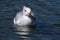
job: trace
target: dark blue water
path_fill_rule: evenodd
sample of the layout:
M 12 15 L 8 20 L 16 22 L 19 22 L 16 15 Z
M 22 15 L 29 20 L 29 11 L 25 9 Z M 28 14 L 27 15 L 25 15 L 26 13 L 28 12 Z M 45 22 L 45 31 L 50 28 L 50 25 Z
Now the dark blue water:
M 20 35 L 16 34 L 12 29 L 13 29 L 13 19 L 15 16 L 17 12 L 21 11 L 24 5 L 25 5 L 31 8 L 34 13 L 35 13 L 37 24 L 36 29 L 35 27 L 33 31 L 32 29 L 30 36 L 27 36 L 30 38 L 27 39 L 23 39 L 25 40 L 60 40 L 60 0 L 0 0 L 0 40 L 23 40 L 21 37 L 20 39 Z

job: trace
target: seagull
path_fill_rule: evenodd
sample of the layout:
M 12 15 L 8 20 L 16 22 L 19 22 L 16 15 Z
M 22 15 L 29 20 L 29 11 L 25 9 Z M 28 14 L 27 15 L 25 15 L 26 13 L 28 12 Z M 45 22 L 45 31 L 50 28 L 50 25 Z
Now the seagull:
M 17 13 L 14 19 L 13 18 L 14 27 L 19 31 L 30 31 L 31 30 L 30 27 L 31 29 L 33 25 L 37 25 L 35 23 L 35 17 L 33 13 L 29 7 L 23 6 L 23 10 Z M 23 33 L 25 32 L 21 33 L 23 32 L 18 33 L 23 35 L 26 34 L 30 34 L 28 33 Z

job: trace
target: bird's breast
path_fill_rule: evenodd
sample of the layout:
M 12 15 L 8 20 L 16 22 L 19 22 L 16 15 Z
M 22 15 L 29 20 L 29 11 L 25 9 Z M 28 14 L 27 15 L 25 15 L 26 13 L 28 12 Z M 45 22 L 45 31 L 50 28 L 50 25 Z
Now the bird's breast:
M 21 20 L 21 23 L 24 25 L 28 25 L 32 23 L 32 21 L 29 17 L 25 16 L 23 16 Z
M 17 21 L 13 22 L 16 24 L 22 26 L 26 26 L 32 23 L 32 21 L 28 16 L 24 16 L 22 17 L 17 19 Z

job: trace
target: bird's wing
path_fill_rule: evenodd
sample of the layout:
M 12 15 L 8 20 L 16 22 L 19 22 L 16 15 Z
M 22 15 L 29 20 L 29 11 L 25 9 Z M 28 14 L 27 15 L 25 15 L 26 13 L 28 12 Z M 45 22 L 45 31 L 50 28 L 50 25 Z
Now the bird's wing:
M 31 11 L 31 15 L 28 17 L 30 17 L 32 21 L 32 25 L 35 25 L 36 23 L 36 19 L 33 11 L 32 13 Z
M 31 16 L 32 15 L 31 17 L 35 22 L 36 20 L 34 13 L 35 12 L 31 12 Z

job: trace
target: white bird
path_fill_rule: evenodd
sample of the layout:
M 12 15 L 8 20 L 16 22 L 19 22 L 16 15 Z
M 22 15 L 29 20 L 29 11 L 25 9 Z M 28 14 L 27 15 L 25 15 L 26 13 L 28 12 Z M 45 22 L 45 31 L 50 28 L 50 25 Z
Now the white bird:
M 34 14 L 32 13 L 30 8 L 25 6 L 24 6 L 22 11 L 17 13 L 15 18 L 13 19 L 15 27 L 18 31 L 30 31 L 32 29 L 29 29 L 29 26 L 36 24 L 34 23 L 35 21 L 34 22 L 35 18 L 34 20 Z M 25 35 L 23 34 L 30 34 L 28 33 L 24 33 L 20 32 L 19 34 Z

